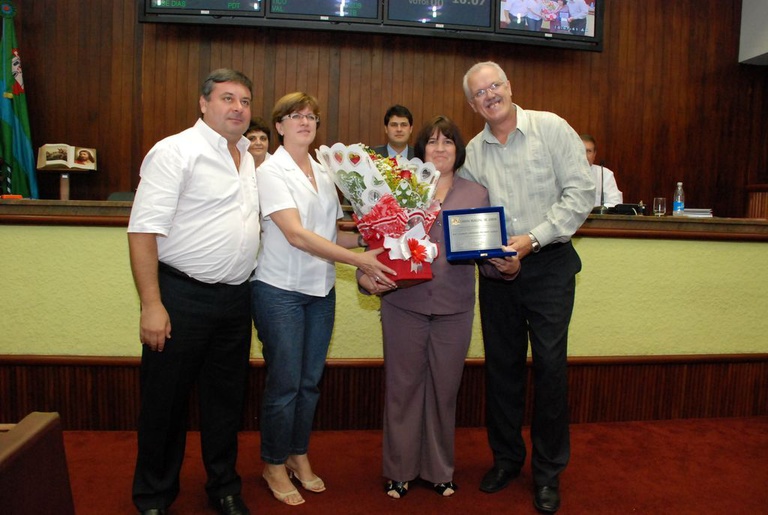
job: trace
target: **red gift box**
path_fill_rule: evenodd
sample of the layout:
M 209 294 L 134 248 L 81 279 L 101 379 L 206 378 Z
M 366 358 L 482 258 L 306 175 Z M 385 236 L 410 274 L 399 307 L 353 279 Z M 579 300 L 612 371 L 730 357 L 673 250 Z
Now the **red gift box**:
M 376 256 L 379 261 L 396 272 L 395 276 L 387 274 L 388 278 L 392 280 L 397 284 L 398 288 L 404 288 L 424 282 L 433 278 L 430 262 L 423 262 L 417 267 L 412 267 L 412 260 L 394 259 L 389 258 L 389 251 L 386 249 Z M 384 241 L 382 237 L 373 241 L 366 240 L 370 249 L 374 250 L 383 247 Z M 415 272 L 412 268 L 416 268 Z

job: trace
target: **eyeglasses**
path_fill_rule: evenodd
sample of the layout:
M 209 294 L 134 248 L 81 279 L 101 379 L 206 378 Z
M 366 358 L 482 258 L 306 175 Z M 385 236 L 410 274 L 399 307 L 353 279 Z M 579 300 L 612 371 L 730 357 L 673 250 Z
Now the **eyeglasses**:
M 484 97 L 489 92 L 495 92 L 497 89 L 505 84 L 504 82 L 495 82 L 486 88 L 477 91 L 471 96 L 475 99 L 480 99 Z
M 285 120 L 290 119 L 298 122 L 305 118 L 310 122 L 314 122 L 316 123 L 320 121 L 320 117 L 312 113 L 308 114 L 295 113 L 291 113 L 282 117 L 281 120 Z

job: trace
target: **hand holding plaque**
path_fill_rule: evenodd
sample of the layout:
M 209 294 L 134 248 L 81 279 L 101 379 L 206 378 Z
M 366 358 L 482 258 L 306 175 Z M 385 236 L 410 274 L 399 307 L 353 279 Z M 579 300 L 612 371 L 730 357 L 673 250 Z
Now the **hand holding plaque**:
M 453 210 L 443 211 L 443 223 L 445 234 L 446 260 L 451 261 L 481 259 L 498 257 L 513 256 L 518 254 L 514 251 L 504 251 L 501 246 L 506 245 L 507 239 L 503 206 Z

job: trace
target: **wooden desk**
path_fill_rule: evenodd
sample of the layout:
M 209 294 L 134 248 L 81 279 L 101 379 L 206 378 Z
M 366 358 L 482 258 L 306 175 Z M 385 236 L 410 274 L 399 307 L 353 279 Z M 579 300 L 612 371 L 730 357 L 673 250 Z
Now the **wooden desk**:
M 68 225 L 101 226 L 127 226 L 132 205 L 131 201 L 76 201 L 16 199 L 0 200 L 0 224 L 31 225 Z

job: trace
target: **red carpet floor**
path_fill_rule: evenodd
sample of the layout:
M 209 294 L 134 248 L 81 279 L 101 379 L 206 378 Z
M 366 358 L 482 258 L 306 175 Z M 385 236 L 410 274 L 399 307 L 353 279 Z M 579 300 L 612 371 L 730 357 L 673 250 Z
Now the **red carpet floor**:
M 763 514 L 768 513 L 768 417 L 753 418 L 676 420 L 668 421 L 581 424 L 572 426 L 572 461 L 561 479 L 562 514 Z M 412 485 L 409 495 L 401 500 L 390 500 L 382 491 L 380 431 L 315 432 L 309 452 L 316 472 L 324 478 L 329 490 L 321 494 L 304 493 L 307 503 L 291 508 L 274 500 L 261 477 L 258 431 L 241 434 L 239 471 L 244 481 L 243 496 L 254 514 L 442 514 L 505 513 L 533 514 L 530 468 L 508 488 L 493 495 L 478 491 L 479 481 L 492 462 L 483 428 L 458 429 L 456 455 L 458 492 L 453 498 L 441 498 L 424 484 Z M 68 431 L 64 439 L 77 515 L 119 515 L 136 513 L 129 498 L 137 437 L 133 432 Z M 182 476 L 182 492 L 169 513 L 189 515 L 214 513 L 206 502 L 198 433 L 190 433 Z

